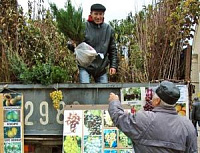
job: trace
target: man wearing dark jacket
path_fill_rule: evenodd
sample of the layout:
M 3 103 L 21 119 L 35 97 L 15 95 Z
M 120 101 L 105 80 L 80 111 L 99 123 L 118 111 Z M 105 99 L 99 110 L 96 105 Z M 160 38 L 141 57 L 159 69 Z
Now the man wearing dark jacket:
M 129 137 L 130 137 L 133 142 L 133 147 L 136 153 L 197 153 L 197 139 L 195 129 L 191 121 L 185 117 L 178 115 L 175 109 L 175 104 L 178 100 L 180 96 L 180 92 L 178 88 L 171 82 L 167 81 L 163 81 L 155 90 L 152 101 L 154 108 L 152 111 L 139 111 L 134 115 L 125 113 L 120 103 L 118 95 L 111 93 L 109 99 L 109 108 L 108 110 L 114 124 Z
M 106 8 L 101 4 L 93 4 L 91 7 L 91 11 L 87 23 L 86 21 L 85 38 L 84 42 L 85 42 L 91 46 L 97 51 L 98 55 L 94 61 L 93 60 L 92 64 L 87 67 L 84 67 L 79 65 L 79 73 L 80 83 L 90 83 L 90 76 L 93 76 L 95 82 L 100 83 L 108 83 L 108 79 L 106 69 L 109 64 L 109 74 L 112 75 L 116 73 L 117 67 L 117 51 L 115 42 L 114 37 L 114 32 L 111 26 L 105 23 L 104 22 L 104 15 Z
M 192 105 L 192 122 L 196 130 L 196 133 L 198 137 L 197 124 L 197 122 L 200 127 L 200 102 L 198 98 L 196 97 L 195 96 L 194 101 Z

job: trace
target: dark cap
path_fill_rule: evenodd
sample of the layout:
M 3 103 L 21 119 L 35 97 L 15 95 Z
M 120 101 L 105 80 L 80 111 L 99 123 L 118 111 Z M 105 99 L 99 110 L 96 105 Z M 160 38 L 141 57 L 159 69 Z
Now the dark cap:
M 105 12 L 106 9 L 105 6 L 104 6 L 101 4 L 93 4 L 91 7 L 91 11 L 101 11 Z
M 159 97 L 161 99 L 166 103 L 172 105 L 176 103 L 180 97 L 180 91 L 178 87 L 176 87 L 174 83 L 167 81 L 162 81 L 159 86 L 155 89 L 155 92 Z

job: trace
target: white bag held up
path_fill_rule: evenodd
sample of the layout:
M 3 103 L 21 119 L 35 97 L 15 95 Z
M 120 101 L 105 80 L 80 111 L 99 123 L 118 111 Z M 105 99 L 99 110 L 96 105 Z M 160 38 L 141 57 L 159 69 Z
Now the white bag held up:
M 76 58 L 78 62 L 80 65 L 81 66 L 86 67 L 90 65 L 96 57 L 98 55 L 95 49 L 86 43 L 84 42 L 82 42 L 82 43 L 78 45 L 75 49 Z

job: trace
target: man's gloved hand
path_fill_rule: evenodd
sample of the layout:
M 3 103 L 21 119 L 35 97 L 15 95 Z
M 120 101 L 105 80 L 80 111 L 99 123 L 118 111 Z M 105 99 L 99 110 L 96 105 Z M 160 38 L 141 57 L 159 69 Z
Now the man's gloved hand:
M 110 93 L 109 99 L 108 100 L 109 102 L 114 101 L 119 101 L 119 99 L 118 95 L 114 94 L 115 93 Z

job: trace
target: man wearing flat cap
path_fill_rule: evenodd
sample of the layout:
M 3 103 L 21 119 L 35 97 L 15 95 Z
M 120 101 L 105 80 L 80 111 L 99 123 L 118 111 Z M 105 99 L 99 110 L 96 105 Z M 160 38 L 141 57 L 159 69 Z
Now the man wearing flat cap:
M 118 64 L 117 61 L 117 52 L 113 28 L 109 25 L 104 22 L 104 14 L 106 10 L 105 6 L 101 4 L 93 4 L 91 7 L 91 11 L 87 21 L 86 24 L 85 35 L 84 42 L 88 44 L 94 48 L 97 51 L 98 55 L 94 61 L 89 66 L 85 67 L 79 65 L 79 75 L 80 83 L 90 83 L 90 77 L 92 76 L 94 79 L 96 83 L 108 83 L 107 68 L 109 65 L 109 74 L 113 76 L 116 72 Z M 71 48 L 70 46 L 69 49 Z
M 162 81 L 159 86 L 155 88 L 154 93 L 152 100 L 152 104 L 155 108 L 151 111 L 138 111 L 135 115 L 131 114 L 125 113 L 120 103 L 118 96 L 113 93 L 110 94 L 109 101 L 109 106 L 108 110 L 114 125 L 118 127 L 122 131 L 130 138 L 134 144 L 133 147 L 136 153 L 197 153 L 197 138 L 196 134 L 195 129 L 191 121 L 185 117 L 178 115 L 175 108 L 175 104 L 178 100 L 180 96 L 180 92 L 178 88 L 172 82 L 166 81 Z

